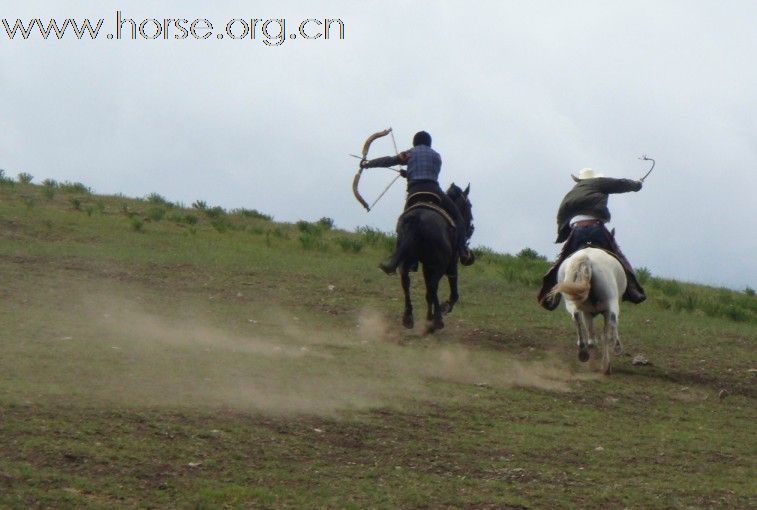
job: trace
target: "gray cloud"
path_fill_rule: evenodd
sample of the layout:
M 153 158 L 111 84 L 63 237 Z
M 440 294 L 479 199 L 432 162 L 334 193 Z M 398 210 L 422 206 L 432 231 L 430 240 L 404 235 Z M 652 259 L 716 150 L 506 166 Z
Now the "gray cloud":
M 288 41 L 279 47 L 268 47 L 257 41 L 4 41 L 0 47 L 0 87 L 7 101 L 0 117 L 0 166 L 12 173 L 25 170 L 38 178 L 83 181 L 100 192 L 138 195 L 157 192 L 188 204 L 197 199 L 224 206 L 257 208 L 284 222 L 330 216 L 344 229 L 366 224 L 391 231 L 404 195 L 399 182 L 368 215 L 352 198 L 349 187 L 357 162 L 345 154 L 358 151 L 366 135 L 392 124 L 400 149 L 407 147 L 415 130 L 428 129 L 444 160 L 441 182 L 471 183 L 477 228 L 474 243 L 513 253 L 527 246 L 549 256 L 556 254 L 554 215 L 560 199 L 572 184 L 568 174 L 588 165 L 612 176 L 639 178 L 648 167 L 636 158 L 645 152 L 655 157 L 659 165 L 640 193 L 612 196 L 613 225 L 630 260 L 657 275 L 738 288 L 757 283 L 752 254 L 757 251 L 756 94 L 757 68 L 751 63 L 757 40 L 752 24 L 757 8 L 752 2 L 579 2 L 415 2 L 284 2 L 255 7 L 246 2 L 225 2 L 208 7 L 199 2 L 152 3 L 12 2 L 3 9 L 3 17 L 102 17 L 110 24 L 118 7 L 133 18 L 204 17 L 222 23 L 234 17 L 286 17 L 290 22 L 310 17 L 339 17 L 347 24 L 345 41 Z M 393 175 L 377 169 L 366 177 L 366 195 L 377 194 Z M 373 156 L 394 152 L 390 139 L 376 141 Z

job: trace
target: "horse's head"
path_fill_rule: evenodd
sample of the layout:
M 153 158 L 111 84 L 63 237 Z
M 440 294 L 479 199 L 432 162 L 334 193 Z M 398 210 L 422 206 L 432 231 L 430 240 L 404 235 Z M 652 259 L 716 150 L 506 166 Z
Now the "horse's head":
M 472 205 L 468 198 L 470 190 L 470 184 L 463 190 L 455 184 L 453 182 L 446 192 L 449 197 L 457 206 L 464 220 L 466 227 L 466 239 L 470 239 L 473 233 L 474 229 L 472 213 Z

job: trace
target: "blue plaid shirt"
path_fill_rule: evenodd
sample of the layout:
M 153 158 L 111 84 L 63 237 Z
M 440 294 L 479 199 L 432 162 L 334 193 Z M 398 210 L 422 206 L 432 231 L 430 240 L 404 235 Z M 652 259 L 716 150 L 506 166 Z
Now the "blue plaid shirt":
M 421 180 L 427 180 L 438 181 L 438 177 L 441 169 L 441 155 L 428 146 L 422 145 L 418 145 L 400 154 L 400 161 L 407 166 L 407 177 L 408 183 Z

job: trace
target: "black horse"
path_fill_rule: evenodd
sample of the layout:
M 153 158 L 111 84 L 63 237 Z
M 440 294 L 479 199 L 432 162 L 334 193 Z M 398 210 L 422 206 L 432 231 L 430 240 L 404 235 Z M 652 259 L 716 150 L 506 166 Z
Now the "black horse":
M 472 222 L 472 207 L 468 197 L 470 185 L 463 191 L 453 183 L 446 192 L 459 209 L 464 220 L 466 232 L 457 232 L 452 221 L 439 206 L 411 206 L 400 216 L 397 226 L 397 252 L 402 285 L 405 301 L 403 324 L 406 328 L 412 328 L 414 324 L 410 291 L 410 270 L 416 270 L 421 263 L 426 287 L 427 317 L 427 333 L 433 332 L 444 327 L 442 315 L 451 312 L 458 299 L 457 274 L 458 252 L 457 235 L 463 235 L 469 240 L 474 230 Z M 450 297 L 442 306 L 439 302 L 438 289 L 440 280 L 446 273 L 450 288 Z

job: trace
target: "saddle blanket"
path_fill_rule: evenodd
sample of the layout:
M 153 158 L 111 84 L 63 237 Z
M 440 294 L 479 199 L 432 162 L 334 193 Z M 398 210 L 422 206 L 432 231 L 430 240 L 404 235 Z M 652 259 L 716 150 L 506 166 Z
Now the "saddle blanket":
M 456 228 L 454 220 L 444 208 L 438 205 L 440 201 L 437 195 L 431 192 L 418 192 L 409 196 L 406 202 L 406 206 L 402 214 L 403 215 L 414 209 L 421 208 L 429 209 L 438 213 L 447 221 L 452 228 Z

